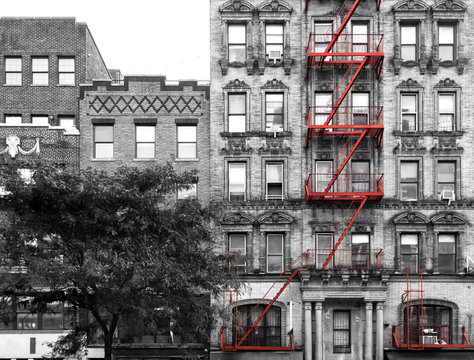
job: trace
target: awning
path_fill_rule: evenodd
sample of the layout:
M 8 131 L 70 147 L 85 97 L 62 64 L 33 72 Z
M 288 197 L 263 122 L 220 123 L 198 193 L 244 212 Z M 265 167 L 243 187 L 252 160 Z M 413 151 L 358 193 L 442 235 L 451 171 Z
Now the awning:
M 408 350 L 396 351 L 385 350 L 385 359 L 388 360 L 474 360 L 474 349 L 470 350 L 462 349 L 461 350 L 455 349 L 441 349 L 437 350 Z

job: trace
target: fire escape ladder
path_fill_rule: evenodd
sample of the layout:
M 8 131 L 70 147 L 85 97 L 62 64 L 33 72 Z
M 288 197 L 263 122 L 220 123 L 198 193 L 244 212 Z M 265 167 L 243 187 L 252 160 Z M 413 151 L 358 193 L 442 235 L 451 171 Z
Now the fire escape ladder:
M 406 326 L 407 336 L 407 348 L 414 350 L 424 350 L 424 345 L 423 336 L 424 332 L 423 311 L 423 291 L 422 269 L 420 268 L 413 269 L 412 267 L 407 270 L 407 288 L 405 297 L 406 299 L 406 316 L 407 322 Z
M 264 310 L 242 337 L 239 342 L 235 345 L 235 349 L 238 349 L 244 342 L 269 310 L 274 303 L 280 296 L 289 284 L 298 273 L 300 269 L 300 266 L 293 270 L 293 271 L 284 284 L 270 302 L 266 306 Z M 264 303 L 265 299 L 269 293 L 282 277 L 286 274 L 298 263 L 304 259 L 307 264 L 308 258 L 308 252 L 306 251 L 297 258 L 286 267 L 281 273 L 277 279 L 270 287 L 264 295 L 253 308 L 248 315 L 244 321 L 240 324 L 236 323 L 236 326 L 241 326 L 246 323 L 251 316 L 258 307 L 260 305 Z
M 353 14 L 358 6 L 360 2 L 360 0 L 355 0 L 352 6 L 349 10 L 338 29 L 331 40 L 327 47 L 325 51 L 326 54 L 329 53 L 334 46 L 336 42 L 350 20 Z M 328 55 L 323 55 L 321 59 L 321 65 L 323 64 L 325 59 Z M 345 8 L 345 6 L 343 6 L 339 12 L 341 15 Z
M 328 117 L 324 125 L 325 126 L 329 125 L 330 122 L 338 110 L 351 88 L 361 71 L 365 67 L 367 63 L 369 58 L 366 56 L 360 63 L 354 74 L 336 103 L 333 107 L 331 112 Z M 339 87 L 340 87 L 352 68 L 352 64 L 350 64 L 342 79 L 338 84 L 338 86 L 333 93 L 333 98 L 336 93 Z M 320 132 L 320 136 L 324 136 L 325 129 L 323 128 Z
M 359 145 L 362 140 L 366 135 L 368 133 L 368 129 L 365 129 L 359 137 L 344 160 L 340 166 L 334 174 L 334 175 L 327 186 L 327 187 L 324 192 L 328 193 L 335 182 L 346 165 Z
M 334 246 L 331 252 L 328 256 L 325 262 L 322 267 L 323 271 L 325 269 L 333 257 L 339 246 L 347 233 L 351 227 L 354 221 L 357 217 L 361 210 L 365 204 L 368 198 L 369 197 L 365 196 L 360 199 L 359 198 L 360 203 L 354 214 L 352 216 L 346 226 L 343 232 Z M 345 222 L 346 218 L 345 215 L 341 220 L 336 227 L 335 232 L 337 231 L 338 226 L 344 222 Z M 346 212 L 348 212 L 352 207 L 356 200 L 353 200 L 350 205 Z

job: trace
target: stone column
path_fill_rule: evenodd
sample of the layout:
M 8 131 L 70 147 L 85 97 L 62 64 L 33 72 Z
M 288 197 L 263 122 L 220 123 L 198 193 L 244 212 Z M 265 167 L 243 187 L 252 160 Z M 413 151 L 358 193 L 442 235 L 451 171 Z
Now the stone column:
M 304 332 L 304 360 L 312 360 L 312 324 L 311 311 L 312 305 L 311 307 L 311 302 L 304 302 L 304 323 L 305 321 L 304 327 L 305 331 Z
M 438 261 L 439 249 L 439 241 L 438 236 L 439 238 L 439 232 L 435 231 L 434 233 L 433 231 L 433 273 L 438 274 L 439 272 L 439 265 Z
M 401 273 L 401 236 L 400 232 L 397 231 L 395 234 L 396 239 L 395 244 L 395 272 Z
M 383 303 L 377 303 L 376 308 L 376 355 L 375 359 L 378 360 L 383 360 L 384 355 L 383 348 Z
M 323 335 L 322 314 L 322 302 L 316 302 L 315 307 L 315 320 L 316 324 L 315 339 L 316 350 L 315 353 L 316 353 L 315 358 L 317 360 L 323 360 Z
M 426 273 L 427 247 L 426 236 L 426 232 L 421 232 L 420 235 L 420 239 L 419 244 L 420 242 L 421 246 L 419 246 L 419 261 L 418 268 L 421 268 L 424 273 Z
M 373 331 L 372 327 L 373 315 L 372 317 L 373 306 L 372 302 L 366 302 L 365 304 L 366 316 L 366 322 L 365 345 L 365 360 L 373 360 Z

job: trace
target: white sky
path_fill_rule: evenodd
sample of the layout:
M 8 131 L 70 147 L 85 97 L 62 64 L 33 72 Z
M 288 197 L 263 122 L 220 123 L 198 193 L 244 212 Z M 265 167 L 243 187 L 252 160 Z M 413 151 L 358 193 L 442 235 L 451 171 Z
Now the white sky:
M 159 75 L 166 75 L 168 80 L 188 79 L 209 80 L 209 0 L 40 0 L 1 1 L 0 17 L 76 17 L 77 21 L 87 23 L 108 68 L 119 68 L 124 75 L 138 74 Z

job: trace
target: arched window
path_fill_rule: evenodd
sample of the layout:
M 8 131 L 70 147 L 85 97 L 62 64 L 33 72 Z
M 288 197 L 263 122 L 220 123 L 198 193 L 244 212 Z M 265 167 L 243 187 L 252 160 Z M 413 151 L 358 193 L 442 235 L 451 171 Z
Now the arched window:
M 406 344 L 408 341 L 408 335 L 410 338 L 410 343 L 425 344 L 449 344 L 453 343 L 452 333 L 453 323 L 452 325 L 453 312 L 451 307 L 442 305 L 428 304 L 423 305 L 423 311 L 421 311 L 421 307 L 419 304 L 415 304 L 410 307 L 409 313 L 407 313 L 407 308 L 404 309 L 405 339 Z M 411 326 L 408 332 L 408 324 Z
M 281 308 L 274 306 L 272 306 L 260 321 L 255 328 L 243 342 L 241 346 L 281 346 Z M 234 345 L 240 342 L 240 340 L 262 313 L 266 307 L 266 305 L 258 305 L 256 308 L 254 303 L 249 305 L 238 305 L 236 316 L 237 323 L 233 328 L 233 337 Z

